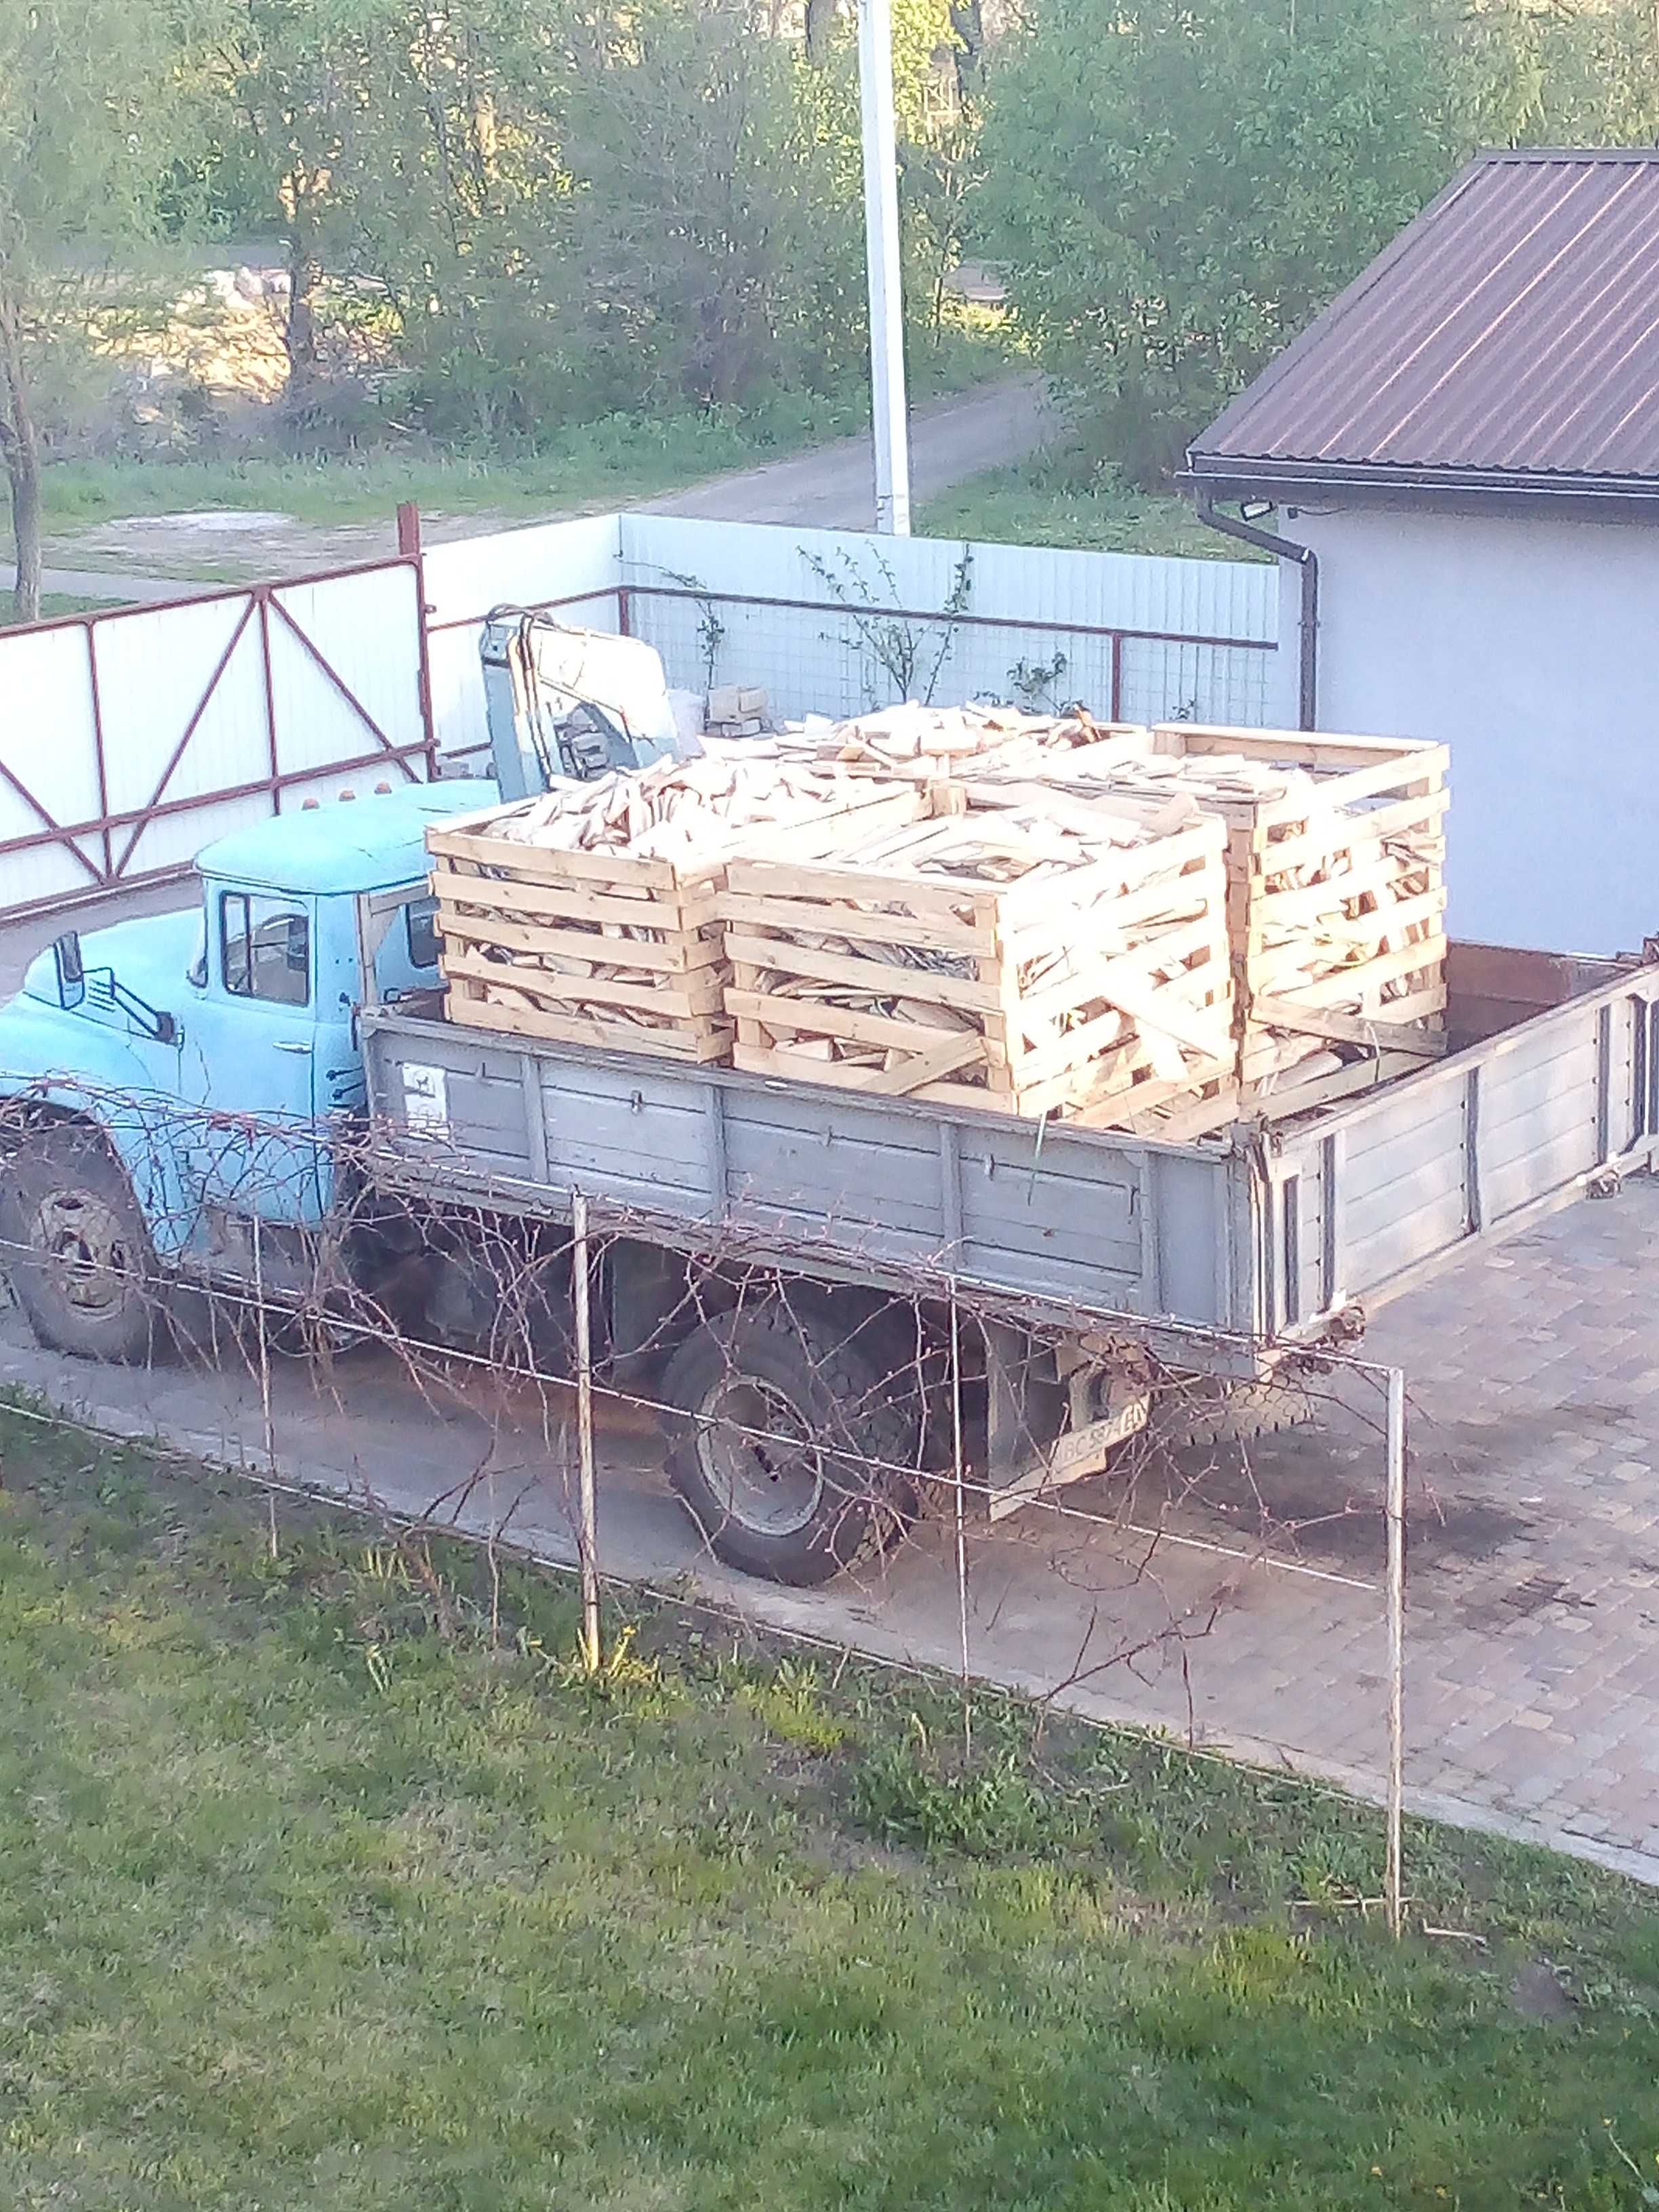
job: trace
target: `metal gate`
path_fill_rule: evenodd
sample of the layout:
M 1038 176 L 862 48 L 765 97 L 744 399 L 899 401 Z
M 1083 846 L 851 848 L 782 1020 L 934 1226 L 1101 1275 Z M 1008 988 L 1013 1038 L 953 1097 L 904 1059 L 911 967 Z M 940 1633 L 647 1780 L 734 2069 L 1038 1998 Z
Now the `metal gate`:
M 69 617 L 0 634 L 0 916 L 40 915 L 184 872 L 202 845 L 227 830 L 356 779 L 418 781 L 430 774 L 433 751 L 418 550 L 411 545 L 400 557 L 293 580 L 192 595 L 165 605 Z

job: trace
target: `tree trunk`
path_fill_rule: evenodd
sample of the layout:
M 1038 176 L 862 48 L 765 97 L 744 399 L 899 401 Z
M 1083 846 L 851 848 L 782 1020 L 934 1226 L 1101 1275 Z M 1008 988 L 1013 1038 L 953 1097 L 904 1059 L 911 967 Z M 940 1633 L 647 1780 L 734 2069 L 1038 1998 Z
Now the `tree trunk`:
M 287 181 L 289 211 L 288 252 L 289 299 L 283 336 L 289 366 L 289 398 L 298 396 L 316 378 L 319 364 L 313 303 L 314 293 L 320 275 L 306 179 L 296 173 Z
M 806 60 L 814 65 L 821 65 L 829 59 L 830 46 L 836 13 L 836 0 L 805 0 L 804 20 L 804 49 Z
M 985 40 L 982 20 L 981 0 L 950 0 L 949 15 L 955 41 L 953 58 L 959 105 L 967 106 L 983 90 L 983 55 Z
M 40 619 L 42 582 L 40 470 L 39 439 L 30 403 L 15 302 L 0 297 L 0 394 L 5 404 L 0 416 L 0 445 L 10 483 L 11 506 L 16 553 L 16 580 L 14 596 L 15 617 L 25 623 Z

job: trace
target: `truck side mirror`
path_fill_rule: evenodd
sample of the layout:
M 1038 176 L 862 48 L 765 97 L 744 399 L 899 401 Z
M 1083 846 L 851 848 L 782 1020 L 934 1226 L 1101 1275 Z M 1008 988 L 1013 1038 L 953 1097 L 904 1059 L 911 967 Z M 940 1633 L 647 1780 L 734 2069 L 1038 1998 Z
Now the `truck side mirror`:
M 80 939 L 77 930 L 71 929 L 58 935 L 52 945 L 60 1005 L 66 1010 L 71 1010 L 82 1004 L 85 995 L 85 973 Z

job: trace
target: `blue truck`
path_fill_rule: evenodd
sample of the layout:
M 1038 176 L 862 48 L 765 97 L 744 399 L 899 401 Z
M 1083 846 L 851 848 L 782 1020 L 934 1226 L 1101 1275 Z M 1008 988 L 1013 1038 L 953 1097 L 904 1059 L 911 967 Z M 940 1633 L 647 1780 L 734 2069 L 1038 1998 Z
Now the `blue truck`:
M 495 786 L 439 783 L 326 804 L 234 833 L 201 853 L 196 908 L 58 939 L 0 1014 L 0 1244 L 15 1294 L 40 1342 L 68 1355 L 134 1363 L 159 1354 L 168 1299 L 185 1285 L 353 1326 L 398 1327 L 428 1345 L 568 1372 L 576 1194 L 605 1227 L 589 1284 L 597 1358 L 665 1408 L 669 1475 L 723 1559 L 795 1583 L 822 1580 L 908 1524 L 963 1406 L 975 1474 L 997 1515 L 1099 1469 L 1170 1401 L 1215 1431 L 1278 1416 L 1288 1374 L 1359 1333 L 1369 1309 L 1486 1239 L 1651 1164 L 1659 1133 L 1659 967 L 1455 946 L 1451 965 L 1453 1051 L 1414 1074 L 1276 1127 L 1245 1126 L 1188 1145 L 920 1105 L 447 1023 L 423 835 L 431 821 L 489 802 Z M 952 1391 L 943 1352 L 955 1314 L 966 1387 Z

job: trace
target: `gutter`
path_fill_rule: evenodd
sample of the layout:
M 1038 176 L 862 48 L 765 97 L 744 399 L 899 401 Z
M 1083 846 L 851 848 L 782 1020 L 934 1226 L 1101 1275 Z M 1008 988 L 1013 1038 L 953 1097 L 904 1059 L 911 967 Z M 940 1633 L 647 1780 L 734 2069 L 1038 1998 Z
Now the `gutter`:
M 1200 482 L 1194 483 L 1197 519 L 1205 525 L 1280 560 L 1296 562 L 1300 571 L 1298 695 L 1298 728 L 1309 732 L 1317 727 L 1317 650 L 1319 606 L 1319 574 L 1317 556 L 1311 547 L 1291 542 L 1236 517 L 1224 515 L 1217 510 L 1212 492 Z
M 1273 496 L 1316 497 L 1343 489 L 1468 496 L 1528 497 L 1553 502 L 1600 501 L 1610 506 L 1651 505 L 1659 489 L 1659 479 L 1650 477 L 1448 465 L 1275 459 L 1206 453 L 1188 455 L 1188 469 L 1179 481 L 1196 487 L 1206 481 L 1234 497 Z

